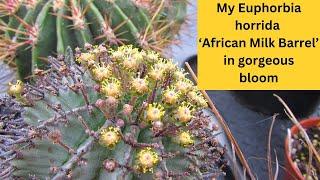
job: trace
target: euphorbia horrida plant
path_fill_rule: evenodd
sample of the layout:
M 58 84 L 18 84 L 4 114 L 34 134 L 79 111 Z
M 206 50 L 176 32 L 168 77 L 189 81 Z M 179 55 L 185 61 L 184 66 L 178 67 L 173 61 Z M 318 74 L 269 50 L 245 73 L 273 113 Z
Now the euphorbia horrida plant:
M 168 45 L 174 43 L 173 37 L 178 33 L 180 26 L 186 20 L 186 0 L 0 0 L 0 32 L 2 32 L 0 43 L 0 59 L 5 59 L 10 62 L 15 61 L 21 79 L 25 78 L 30 75 L 35 68 L 44 68 L 46 61 L 46 57 L 54 53 L 63 54 L 67 46 L 76 47 L 82 47 L 86 43 L 100 43 L 105 42 L 110 45 L 119 45 L 129 43 L 147 49 L 154 49 L 160 52 Z
M 222 157 L 225 151 L 219 144 L 215 138 L 213 128 L 210 124 L 210 117 L 204 113 L 207 103 L 203 96 L 193 83 L 185 77 L 184 71 L 180 69 L 170 60 L 161 58 L 159 54 L 152 51 L 141 51 L 131 46 L 122 46 L 115 50 L 109 50 L 103 46 L 93 46 L 87 45 L 83 51 L 77 50 L 74 57 L 70 49 L 64 57 L 53 58 L 49 57 L 51 68 L 45 71 L 37 71 L 35 84 L 28 84 L 18 83 L 10 87 L 10 94 L 17 97 L 26 106 L 24 116 L 25 120 L 30 126 L 27 143 L 29 147 L 17 151 L 18 156 L 12 163 L 15 169 L 14 176 L 18 177 L 63 179 L 67 178 L 78 179 L 114 179 L 121 178 L 125 179 L 144 178 L 166 179 L 170 178 L 187 179 L 201 179 L 205 177 L 218 176 L 224 163 Z

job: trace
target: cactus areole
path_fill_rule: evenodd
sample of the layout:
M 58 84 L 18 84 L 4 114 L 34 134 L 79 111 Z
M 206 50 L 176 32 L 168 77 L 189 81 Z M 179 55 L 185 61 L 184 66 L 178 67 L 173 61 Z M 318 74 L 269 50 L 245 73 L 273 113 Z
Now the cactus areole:
M 133 44 L 138 47 L 146 49 L 151 49 L 161 52 L 170 44 L 175 43 L 174 37 L 178 32 L 182 23 L 186 22 L 186 10 L 187 0 L 91 0 L 0 0 L 0 57 L 8 62 L 14 62 L 18 69 L 19 76 L 22 80 L 31 74 L 31 72 L 37 68 L 42 69 L 46 67 L 47 61 L 47 56 L 54 54 L 63 54 L 67 46 L 76 47 L 82 47 L 87 43 L 99 44 L 100 43 L 105 43 L 111 46 L 114 45 Z
M 126 179 L 145 178 L 166 179 L 170 178 L 179 179 L 201 179 L 205 177 L 215 177 L 222 174 L 221 169 L 225 164 L 223 160 L 225 149 L 219 146 L 214 136 L 215 132 L 209 124 L 211 117 L 205 115 L 206 101 L 192 81 L 187 80 L 184 71 L 176 66 L 171 60 L 161 58 L 159 54 L 149 50 L 140 50 L 129 45 L 120 47 L 116 49 L 108 49 L 104 46 L 95 46 L 87 45 L 84 50 L 77 49 L 74 55 L 69 47 L 65 56 L 60 56 L 56 58 L 49 57 L 50 67 L 47 71 L 37 72 L 34 84 L 11 84 L 12 88 L 18 85 L 24 89 L 13 92 L 25 106 L 24 120 L 31 126 L 28 139 L 16 147 L 18 156 L 11 163 L 15 170 L 13 176 L 25 178 L 56 179 L 116 179 L 121 178 Z M 175 87 L 182 82 L 184 83 L 183 92 Z M 155 69 L 160 76 L 152 76 Z M 193 99 L 187 96 L 193 91 Z

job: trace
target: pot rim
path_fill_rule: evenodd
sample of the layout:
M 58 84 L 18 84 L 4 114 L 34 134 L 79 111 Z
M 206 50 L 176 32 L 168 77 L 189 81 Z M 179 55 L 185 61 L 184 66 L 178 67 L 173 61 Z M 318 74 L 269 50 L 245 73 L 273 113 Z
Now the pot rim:
M 285 154 L 287 161 L 288 165 L 290 166 L 293 171 L 294 169 L 293 175 L 297 177 L 299 177 L 299 179 L 304 179 L 299 169 L 295 166 L 291 157 L 291 154 L 287 153 L 289 152 L 289 139 L 288 134 L 285 140 Z M 314 117 L 312 118 L 305 119 L 299 122 L 303 128 L 310 128 L 318 125 L 319 123 L 320 125 L 320 117 Z M 298 127 L 295 125 L 293 125 L 290 130 L 291 134 L 297 134 L 299 131 Z

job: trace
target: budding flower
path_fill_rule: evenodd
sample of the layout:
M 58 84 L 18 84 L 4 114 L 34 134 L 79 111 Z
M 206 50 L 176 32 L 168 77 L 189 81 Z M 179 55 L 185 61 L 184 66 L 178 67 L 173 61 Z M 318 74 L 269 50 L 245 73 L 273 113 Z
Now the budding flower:
M 162 131 L 164 126 L 163 123 L 164 122 L 158 121 L 154 121 L 152 124 L 152 131 L 156 133 Z
M 173 104 L 177 103 L 178 99 L 180 94 L 177 92 L 176 91 L 174 87 L 171 87 L 167 89 L 163 92 L 163 100 L 165 103 L 173 105 Z
M 131 85 L 132 89 L 138 93 L 142 94 L 147 92 L 149 88 L 148 89 L 148 84 L 149 82 L 145 79 L 147 78 L 134 78 L 132 81 Z
M 102 110 L 104 110 L 106 107 L 106 101 L 101 99 L 98 99 L 95 104 L 95 106 Z
M 164 110 L 163 106 L 159 105 L 161 104 L 153 103 L 155 104 L 149 104 L 146 112 L 146 117 L 147 121 L 152 122 L 157 120 L 161 120 L 161 119 L 165 112 L 162 110 Z
M 194 141 L 192 135 L 187 131 L 181 131 L 178 135 L 178 140 L 179 144 L 183 146 L 183 147 L 187 147 L 194 144 Z
M 193 118 L 192 113 L 193 109 L 191 104 L 183 102 L 181 106 L 179 106 L 175 114 L 175 118 L 179 121 L 183 123 L 187 123 L 188 122 Z
M 105 94 L 106 97 L 111 96 L 115 98 L 118 98 L 120 96 L 121 92 L 121 84 L 119 80 L 115 78 L 111 78 L 108 80 L 106 80 L 102 82 L 101 92 Z
M 21 95 L 23 91 L 24 85 L 22 81 L 18 80 L 17 79 L 16 84 L 9 83 L 9 87 L 8 94 L 12 96 L 21 96 Z
M 153 168 L 158 164 L 159 160 L 158 154 L 152 149 L 148 147 L 141 150 L 137 155 L 137 164 L 140 170 L 144 173 L 149 172 L 153 172 Z
M 101 65 L 94 65 L 94 68 L 92 70 L 92 75 L 94 79 L 98 81 L 102 81 L 106 79 L 111 75 L 111 71 L 109 66 L 105 66 L 104 63 L 100 66 Z
M 107 147 L 108 148 L 113 148 L 119 141 L 121 137 L 120 134 L 120 129 L 115 127 L 109 126 L 109 127 L 102 130 L 100 134 L 99 141 L 100 144 Z
M 115 126 L 122 128 L 120 127 L 124 127 L 125 123 L 123 119 L 117 119 L 115 124 L 117 125 Z
M 104 169 L 108 172 L 112 172 L 116 169 L 118 165 L 116 161 L 112 159 L 108 159 L 104 161 L 103 164 Z
M 129 116 L 132 112 L 133 110 L 133 106 L 129 105 L 130 104 L 125 104 L 123 107 L 123 113 L 125 116 Z
M 110 109 L 111 108 L 116 108 L 118 106 L 119 100 L 111 96 L 109 96 L 106 100 L 106 107 Z

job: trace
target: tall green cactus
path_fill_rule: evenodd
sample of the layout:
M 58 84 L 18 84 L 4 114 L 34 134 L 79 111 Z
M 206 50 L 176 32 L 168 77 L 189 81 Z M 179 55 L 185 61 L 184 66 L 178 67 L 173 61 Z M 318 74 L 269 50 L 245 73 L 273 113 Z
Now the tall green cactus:
M 140 51 L 130 46 L 123 46 L 115 50 L 108 50 L 103 46 L 87 46 L 87 50 L 83 52 L 77 51 L 75 55 L 76 63 L 69 48 L 65 57 L 49 58 L 52 67 L 46 71 L 38 71 L 35 85 L 19 83 L 10 87 L 10 94 L 20 98 L 21 102 L 27 105 L 23 117 L 30 126 L 29 139 L 26 139 L 28 148 L 19 149 L 26 144 L 16 146 L 18 156 L 11 164 L 16 169 L 13 176 L 22 178 L 59 179 L 126 179 L 145 178 L 166 179 L 170 178 L 179 179 L 190 179 L 219 176 L 222 172 L 221 168 L 225 165 L 223 160 L 224 148 L 219 146 L 214 134 L 216 129 L 209 125 L 210 119 L 203 111 L 207 105 L 206 101 L 190 80 L 186 79 L 184 72 L 178 68 L 171 60 L 163 59 L 153 51 Z
M 46 57 L 54 53 L 63 54 L 67 46 L 76 47 L 84 47 L 85 43 L 93 43 L 95 44 L 105 42 L 109 45 L 120 45 L 129 43 L 147 49 L 154 49 L 161 52 L 168 44 L 172 44 L 181 24 L 185 21 L 186 4 L 186 0 L 79 0 L 0 0 L 0 30 L 4 32 L 0 37 L 0 58 L 10 62 L 15 61 L 21 80 L 32 74 L 30 73 L 37 68 L 42 69 L 46 66 L 47 61 Z

